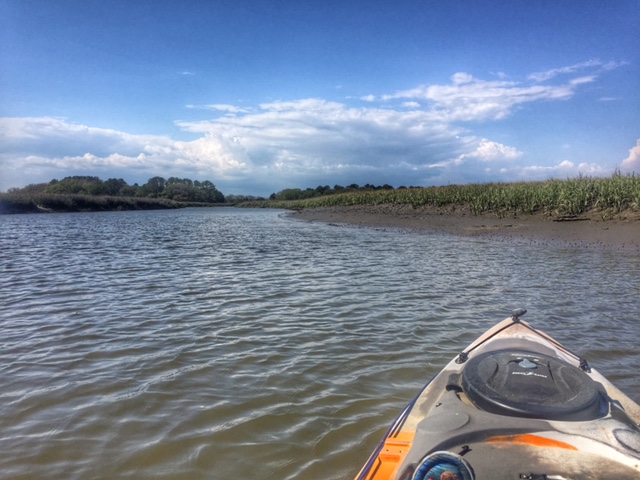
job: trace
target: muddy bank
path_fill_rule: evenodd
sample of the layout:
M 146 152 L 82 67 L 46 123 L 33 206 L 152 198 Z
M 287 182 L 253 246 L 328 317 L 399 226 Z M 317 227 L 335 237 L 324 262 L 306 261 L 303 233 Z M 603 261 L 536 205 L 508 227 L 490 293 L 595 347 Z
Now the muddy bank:
M 462 211 L 422 207 L 414 208 L 409 205 L 360 205 L 345 207 L 323 207 L 292 212 L 291 217 L 305 221 L 344 224 L 380 228 L 395 228 L 425 230 L 448 234 L 468 236 L 483 236 L 503 241 L 509 240 L 539 244 L 560 244 L 591 248 L 611 248 L 640 251 L 640 215 L 637 211 L 619 215 L 615 218 L 603 220 L 601 214 L 594 213 L 577 217 L 567 217 L 553 218 L 543 215 L 518 215 L 505 218 L 499 218 L 493 214 L 477 215 Z

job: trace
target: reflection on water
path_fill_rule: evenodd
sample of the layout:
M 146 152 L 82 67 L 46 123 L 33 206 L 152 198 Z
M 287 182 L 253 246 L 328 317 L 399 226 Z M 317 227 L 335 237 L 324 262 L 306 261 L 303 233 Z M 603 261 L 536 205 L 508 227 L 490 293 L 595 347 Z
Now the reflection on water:
M 276 211 L 225 209 L 192 209 L 175 211 L 0 216 L 0 420 L 1 478 L 113 478 L 222 479 L 259 477 L 264 479 L 349 478 L 355 474 L 396 414 L 445 363 L 484 330 L 520 305 L 530 309 L 526 319 L 583 355 L 636 401 L 640 399 L 637 328 L 640 258 L 634 253 L 600 252 L 508 244 L 430 234 L 330 226 L 293 221 Z

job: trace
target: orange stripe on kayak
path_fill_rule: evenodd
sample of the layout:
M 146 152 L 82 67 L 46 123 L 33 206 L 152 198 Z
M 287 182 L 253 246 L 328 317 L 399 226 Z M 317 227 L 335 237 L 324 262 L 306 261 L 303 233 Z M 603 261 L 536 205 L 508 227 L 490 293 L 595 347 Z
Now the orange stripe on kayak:
M 396 437 L 386 439 L 382 449 L 379 453 L 377 458 L 366 479 L 367 480 L 385 480 L 394 478 L 398 468 L 406 456 L 411 447 L 414 436 L 414 432 L 399 432 Z
M 530 434 L 522 434 L 524 435 L 498 436 L 492 437 L 486 440 L 485 443 L 506 443 L 535 446 L 539 447 L 558 448 L 572 450 L 578 450 L 577 448 L 570 444 L 564 442 Z

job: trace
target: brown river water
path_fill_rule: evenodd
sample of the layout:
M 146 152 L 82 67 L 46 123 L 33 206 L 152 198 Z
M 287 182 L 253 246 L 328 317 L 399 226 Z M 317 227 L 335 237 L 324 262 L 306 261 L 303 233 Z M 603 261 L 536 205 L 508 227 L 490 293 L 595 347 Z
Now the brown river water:
M 172 211 L 88 213 L 0 216 L 0 478 L 5 479 L 348 479 L 355 475 L 392 420 L 430 378 L 467 344 L 518 306 L 530 310 L 525 319 L 580 354 L 637 402 L 640 398 L 640 323 L 640 255 L 632 252 L 601 251 L 517 244 L 416 232 L 312 224 L 291 220 L 281 211 L 219 208 Z

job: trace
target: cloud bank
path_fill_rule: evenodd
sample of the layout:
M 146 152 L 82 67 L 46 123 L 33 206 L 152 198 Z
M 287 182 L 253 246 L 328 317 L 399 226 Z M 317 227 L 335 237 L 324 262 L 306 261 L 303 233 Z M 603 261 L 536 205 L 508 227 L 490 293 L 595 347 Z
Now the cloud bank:
M 191 141 L 178 141 L 167 136 L 139 135 L 75 124 L 64 119 L 47 117 L 0 119 L 0 169 L 6 173 L 0 183 L 0 190 L 72 175 L 95 175 L 104 178 L 123 178 L 129 183 L 145 181 L 152 176 L 175 176 L 211 180 L 225 193 L 267 194 L 288 187 L 360 183 L 403 185 L 431 185 L 493 180 L 535 179 L 579 174 L 608 174 L 608 169 L 593 164 L 575 163 L 563 158 L 553 165 L 541 164 L 517 148 L 474 133 L 473 125 L 502 121 L 516 114 L 520 106 L 531 103 L 567 100 L 573 97 L 583 85 L 595 82 L 602 71 L 615 68 L 614 64 L 593 60 L 571 66 L 532 74 L 523 82 L 509 81 L 501 74 L 499 80 L 484 81 L 464 72 L 454 74 L 446 85 L 424 85 L 390 94 L 364 96 L 359 100 L 339 102 L 316 98 L 270 102 L 251 107 L 241 107 L 227 104 L 185 105 L 186 110 L 206 111 L 215 117 L 205 121 L 178 121 L 176 126 L 197 137 Z M 622 164 L 623 169 L 639 171 L 638 145 Z M 562 82 L 549 82 L 567 76 Z
M 622 173 L 628 173 L 635 172 L 640 174 L 640 139 L 637 140 L 637 145 L 633 147 L 629 150 L 629 156 L 622 161 L 621 168 Z

